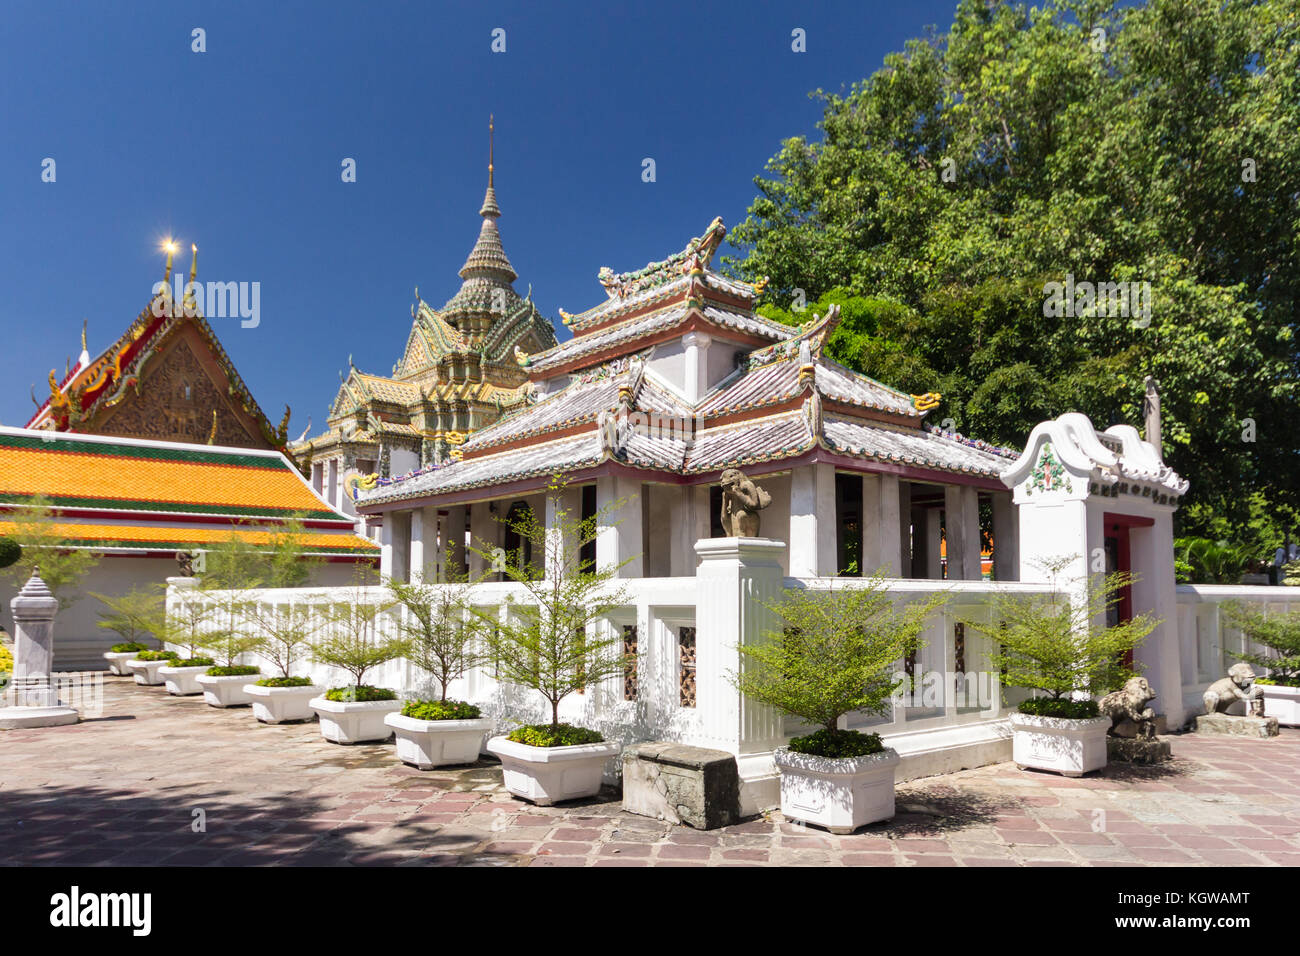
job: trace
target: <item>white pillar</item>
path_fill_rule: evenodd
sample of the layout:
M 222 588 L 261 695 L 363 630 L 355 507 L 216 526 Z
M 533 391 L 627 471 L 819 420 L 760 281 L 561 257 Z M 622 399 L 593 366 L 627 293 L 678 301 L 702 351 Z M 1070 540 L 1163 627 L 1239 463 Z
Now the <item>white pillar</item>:
M 735 753 L 742 783 L 742 813 L 753 814 L 779 803 L 779 778 L 770 753 L 784 742 L 781 715 L 773 709 L 750 701 L 738 692 L 727 676 L 744 667 L 736 647 L 764 641 L 772 626 L 771 613 L 765 605 L 779 598 L 783 587 L 782 542 L 767 539 L 723 538 L 697 541 L 695 548 L 701 562 L 697 570 L 698 592 L 708 598 L 696 604 L 698 738 L 688 742 Z
M 937 507 L 926 508 L 924 524 L 925 553 L 924 577 L 928 579 L 939 580 L 943 577 L 941 546 L 942 540 L 942 509 Z
M 904 569 L 902 538 L 904 517 L 901 511 L 900 481 L 896 475 L 864 475 L 862 492 L 863 570 L 867 576 L 884 567 L 890 577 L 905 577 L 909 569 Z
M 597 536 L 597 567 L 604 568 L 619 566 L 618 576 L 624 578 L 643 577 L 643 523 L 641 487 L 639 480 L 618 476 L 603 476 L 597 479 L 597 510 L 602 513 Z M 618 506 L 610 509 L 617 502 Z
M 992 512 L 993 573 L 996 581 L 1016 581 L 1019 577 L 1019 531 L 1015 506 L 1010 492 L 995 492 L 991 494 Z
M 712 339 L 706 333 L 692 332 L 681 337 L 684 348 L 684 392 L 688 402 L 695 404 L 708 389 L 707 372 L 707 351 Z
M 470 539 L 474 548 L 489 553 L 500 544 L 498 523 L 493 518 L 489 502 L 480 502 L 469 505 L 470 525 Z M 491 563 L 473 551 L 469 551 L 469 564 L 471 576 L 476 578 L 488 571 Z
M 459 576 L 464 574 L 466 553 L 465 543 L 466 505 L 452 505 L 447 508 L 447 514 L 443 520 L 441 544 L 443 553 L 443 571 L 444 579 L 449 574 Z M 450 563 L 447 559 L 451 556 Z
M 428 566 L 432 564 L 436 526 L 436 513 L 431 514 L 427 508 L 415 508 L 410 513 L 409 577 L 412 582 L 425 579 L 426 571 L 432 576 L 433 568 Z
M 792 473 L 790 499 L 790 575 L 794 577 L 833 576 L 838 570 L 836 566 L 835 479 L 833 466 L 822 462 L 795 468 Z
M 570 525 L 581 519 L 581 488 L 571 487 L 558 494 L 547 494 L 545 501 L 545 514 L 546 538 L 545 553 L 541 558 L 548 575 L 563 575 L 566 569 L 564 565 L 567 557 L 570 570 L 576 570 L 578 557 L 575 549 L 576 543 L 571 533 L 567 541 L 562 539 L 565 523 Z
M 978 580 L 980 576 L 978 493 L 972 485 L 945 485 L 945 523 L 947 534 L 947 576 L 949 580 Z
M 385 579 L 394 578 L 394 569 L 397 558 L 395 551 L 394 528 L 396 521 L 396 512 L 389 512 L 382 515 L 381 520 L 379 539 L 381 551 L 380 568 L 381 578 Z
M 1181 727 L 1188 717 L 1182 697 L 1183 672 L 1178 627 L 1178 615 L 1172 543 L 1172 512 L 1155 515 L 1153 526 L 1132 527 L 1129 532 L 1131 565 L 1135 570 L 1132 588 L 1132 604 L 1135 614 L 1146 612 L 1159 622 L 1134 652 L 1135 660 L 1159 696 L 1155 708 L 1166 715 L 1169 728 Z
M 326 483 L 324 497 L 330 505 L 338 509 L 341 504 L 339 498 L 341 491 L 339 476 L 339 459 L 333 458 L 328 461 L 328 479 Z
M 697 503 L 696 486 L 678 486 L 667 490 L 672 505 L 668 519 L 670 523 L 670 551 L 669 574 L 674 577 L 694 575 L 697 561 L 693 546 L 696 540 L 709 537 L 706 524 L 704 534 L 699 534 L 699 522 L 696 515 Z M 707 488 L 704 507 L 707 509 Z

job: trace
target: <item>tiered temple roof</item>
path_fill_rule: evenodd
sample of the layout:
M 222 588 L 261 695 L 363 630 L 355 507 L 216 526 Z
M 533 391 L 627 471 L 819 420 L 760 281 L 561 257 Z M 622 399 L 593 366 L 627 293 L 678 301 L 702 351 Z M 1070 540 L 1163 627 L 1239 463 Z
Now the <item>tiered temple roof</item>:
M 515 360 L 516 350 L 542 350 L 556 344 L 553 326 L 538 310 L 529 295 L 521 298 L 512 285 L 518 277 L 503 247 L 496 221 L 502 215 L 495 192 L 493 163 L 489 161 L 489 183 L 480 210 L 482 221 L 476 242 L 459 273 L 462 285 L 439 311 L 420 298 L 418 286 L 405 350 L 389 376 L 366 374 L 351 366 L 329 411 L 327 431 L 313 438 L 300 440 L 291 449 L 305 467 L 314 460 L 341 457 L 345 468 L 366 466 L 386 477 L 383 453 L 403 448 L 421 467 L 444 462 L 456 455 L 462 440 L 509 411 L 525 405 L 527 376 Z
M 0 427 L 0 535 L 10 532 L 39 494 L 57 511 L 57 533 L 75 546 L 110 554 L 170 557 L 176 550 L 209 547 L 232 536 L 263 545 L 293 518 L 302 520 L 301 550 L 344 561 L 374 563 L 379 548 L 353 533 L 353 521 L 321 501 L 283 454 L 273 451 L 70 434 Z
M 273 426 L 256 403 L 193 297 L 175 303 L 169 293 L 157 292 L 120 338 L 92 359 L 86 348 L 84 331 L 80 358 L 60 379 L 52 369 L 49 376 L 49 394 L 26 425 L 34 429 L 270 449 L 285 450 L 289 408 L 278 426 Z M 172 252 L 169 246 L 164 285 L 171 280 Z M 197 270 L 196 249 L 189 282 L 194 283 Z
M 997 477 L 1018 453 L 941 431 L 924 423 L 931 396 L 909 396 L 824 357 L 824 344 L 840 319 L 837 306 L 798 329 L 769 320 L 753 311 L 763 285 L 739 282 L 712 271 L 709 263 L 726 229 L 719 219 L 680 253 L 629 274 L 599 273 L 609 299 L 579 315 L 560 314 L 574 337 L 543 352 L 518 357 L 541 398 L 475 433 L 461 446 L 462 460 L 405 479 L 389 481 L 359 496 L 359 508 L 459 493 L 564 473 L 578 475 L 611 463 L 644 471 L 648 480 L 713 480 L 724 468 L 803 461 L 819 455 L 869 470 L 888 471 L 937 482 L 965 480 L 1000 489 Z M 695 400 L 653 367 L 656 348 L 674 346 L 693 330 L 742 349 L 736 367 Z

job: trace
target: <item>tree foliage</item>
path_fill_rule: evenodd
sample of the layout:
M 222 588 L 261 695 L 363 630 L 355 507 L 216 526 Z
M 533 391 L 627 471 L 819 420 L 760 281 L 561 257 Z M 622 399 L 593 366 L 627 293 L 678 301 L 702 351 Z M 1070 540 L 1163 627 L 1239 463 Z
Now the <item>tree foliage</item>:
M 921 634 L 931 613 L 946 601 L 946 594 L 934 594 L 924 601 L 896 604 L 889 594 L 887 578 L 879 572 L 859 585 L 835 587 L 828 591 L 792 590 L 769 606 L 779 625 L 765 635 L 765 642 L 737 647 L 742 659 L 740 670 L 730 676 L 740 691 L 749 698 L 821 726 L 834 735 L 840 716 L 857 710 L 879 715 L 888 711 L 891 698 L 903 681 L 894 677 L 906 656 L 919 650 Z
M 97 627 L 112 631 L 120 636 L 123 642 L 132 643 L 139 642 L 146 636 L 159 637 L 155 632 L 164 613 L 165 599 L 162 582 L 151 582 L 133 588 L 124 594 L 113 596 L 91 592 L 93 596 L 106 606 L 107 610 L 98 612 Z
M 1245 652 L 1234 655 L 1251 664 L 1269 669 L 1272 682 L 1300 687 L 1300 611 L 1270 612 L 1235 601 L 1224 604 L 1224 621 L 1229 627 L 1238 628 L 1249 642 L 1267 649 L 1265 653 Z
M 0 573 L 16 589 L 21 589 L 39 565 L 40 576 L 59 603 L 59 608 L 65 610 L 80 598 L 76 588 L 88 572 L 99 563 L 101 555 L 78 545 L 68 537 L 60 519 L 58 511 L 44 495 L 36 495 L 29 498 L 26 505 L 10 513 L 8 536 L 21 547 L 18 557 Z
M 1099 696 L 1118 689 L 1135 673 L 1125 657 L 1160 623 L 1145 613 L 1115 625 L 1105 623 L 1109 611 L 1118 605 L 1122 591 L 1133 584 L 1134 576 L 1123 572 L 1093 575 L 1083 582 L 1061 580 L 1061 573 L 1074 559 L 1065 557 L 1047 564 L 1051 591 L 1046 600 L 1039 596 L 995 592 L 988 600 L 989 617 L 966 619 L 965 625 L 988 639 L 993 650 L 988 655 L 990 669 L 1000 672 L 1003 687 L 1020 687 L 1042 692 L 1057 701 L 1078 693 Z
M 1150 0 L 1138 5 L 1089 0 L 1047 0 L 1039 5 L 960 0 L 949 32 L 910 42 L 868 78 L 842 94 L 816 91 L 824 106 L 820 140 L 787 139 L 757 180 L 758 196 L 730 238 L 747 256 L 727 262 L 746 277 L 771 276 L 768 299 L 786 310 L 800 289 L 809 302 L 830 293 L 864 302 L 862 330 L 841 336 L 842 362 L 909 392 L 941 391 L 945 402 L 933 417 L 989 441 L 1018 446 L 1036 422 L 1068 410 L 1084 411 L 1099 425 L 1141 421 L 1142 377 L 1152 374 L 1162 383 L 1164 449 L 1168 462 L 1193 481 L 1180 531 L 1234 539 L 1251 517 L 1250 490 L 1259 489 L 1273 508 L 1300 504 L 1296 461 L 1300 435 L 1291 425 L 1297 393 L 1297 344 L 1293 333 L 1300 261 L 1300 26 L 1292 0 Z M 1079 282 L 1151 282 L 1150 323 L 1085 309 L 1074 317 L 1044 316 L 1044 285 L 1069 273 Z M 1227 519 L 1233 530 L 1207 527 L 1216 516 Z
M 504 519 L 509 529 L 531 545 L 531 554 L 544 556 L 541 568 L 509 560 L 502 569 L 507 579 L 524 587 L 525 599 L 512 604 L 503 622 L 476 610 L 485 625 L 482 632 L 491 657 L 499 663 L 499 680 L 537 691 L 551 704 L 551 728 L 559 728 L 559 703 L 570 694 L 622 673 L 628 661 L 621 651 L 622 635 L 605 625 L 610 614 L 630 601 L 627 590 L 617 584 L 619 565 L 593 568 L 582 561 L 582 547 L 596 540 L 598 531 L 622 502 L 612 502 L 584 520 L 566 505 L 566 484 L 557 475 L 546 489 L 554 519 L 551 529 L 528 508 Z M 493 561 L 493 552 L 474 548 L 486 561 Z

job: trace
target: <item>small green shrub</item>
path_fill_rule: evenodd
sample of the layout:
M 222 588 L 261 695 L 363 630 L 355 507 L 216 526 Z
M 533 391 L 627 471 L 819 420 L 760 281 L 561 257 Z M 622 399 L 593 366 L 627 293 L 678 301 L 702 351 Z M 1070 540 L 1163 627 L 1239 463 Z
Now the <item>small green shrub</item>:
M 174 651 L 165 650 L 153 651 L 147 650 L 139 652 L 135 659 L 142 661 L 157 661 L 166 660 L 174 662 L 180 659 L 180 655 Z
M 1018 712 L 1029 715 L 1070 719 L 1087 719 L 1097 717 L 1099 713 L 1098 704 L 1093 700 L 1074 700 L 1063 698 L 1040 697 L 1028 699 L 1018 705 Z
M 337 702 L 365 702 L 395 700 L 397 696 L 396 692 L 385 688 L 380 688 L 367 685 L 352 686 L 348 686 L 329 689 L 324 696 L 327 700 Z
M 216 663 L 212 658 L 202 657 L 193 657 L 187 659 L 175 658 L 170 666 L 175 667 L 206 667 L 211 668 Z
M 111 653 L 135 653 L 148 650 L 147 645 L 137 642 L 125 642 L 112 645 L 110 649 Z
M 22 556 L 22 547 L 18 542 L 9 537 L 0 537 L 0 568 L 6 568 L 16 563 Z
M 402 715 L 413 719 L 437 721 L 442 720 L 465 720 L 476 719 L 481 716 L 481 708 L 465 702 L 453 700 L 411 700 L 406 703 L 402 711 Z
M 880 753 L 885 749 L 878 733 L 867 734 L 850 730 L 839 730 L 831 731 L 824 728 L 808 735 L 790 738 L 789 749 L 793 752 L 836 759 L 860 757 Z
M 563 723 L 555 725 L 527 725 L 518 728 L 508 734 L 507 740 L 536 747 L 550 747 L 569 746 L 602 742 L 604 737 L 596 731 Z
M 255 682 L 255 686 L 270 687 L 298 687 L 309 686 L 313 683 L 310 678 L 293 676 L 294 677 L 271 677 L 263 678 Z
M 1273 675 L 1275 676 L 1257 678 L 1255 683 L 1260 685 L 1300 687 L 1300 675 L 1293 676 Z
M 212 666 L 206 671 L 206 676 L 222 677 L 229 676 L 247 676 L 259 674 L 260 670 L 258 667 L 249 665 L 236 665 L 234 666 Z

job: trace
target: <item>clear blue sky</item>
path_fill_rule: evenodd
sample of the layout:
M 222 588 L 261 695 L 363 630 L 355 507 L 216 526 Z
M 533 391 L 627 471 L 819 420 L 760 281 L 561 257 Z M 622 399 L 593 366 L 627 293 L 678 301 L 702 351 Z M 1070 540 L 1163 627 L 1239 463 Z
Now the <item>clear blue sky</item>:
M 30 384 L 43 399 L 47 373 L 78 353 L 82 319 L 88 319 L 92 355 L 119 335 L 145 304 L 162 271 L 161 237 L 199 245 L 199 279 L 261 282 L 261 325 L 243 330 L 236 319 L 213 320 L 220 339 L 273 423 L 292 404 L 291 433 L 320 428 L 350 353 L 360 369 L 388 375 L 404 346 L 414 285 L 437 308 L 458 289 L 457 272 L 474 241 L 486 175 L 488 113 L 496 114 L 496 177 L 503 241 L 521 280 L 545 314 L 586 309 L 605 296 L 594 277 L 603 264 L 622 272 L 674 252 L 719 214 L 730 227 L 744 218 L 756 176 L 784 137 L 815 133 L 820 110 L 808 91 L 846 89 L 931 24 L 947 30 L 956 0 L 880 2 L 506 3 L 106 3 L 5 0 L 0 16 L 0 424 L 19 425 L 31 415 Z M 357 183 L 340 181 L 342 158 L 357 159 Z M 191 53 L 191 29 L 206 29 L 206 53 Z M 791 30 L 806 30 L 807 53 L 791 52 Z M 641 182 L 644 157 L 656 160 L 657 182 Z M 506 29 L 506 53 L 490 51 L 495 27 Z M 56 160 L 56 183 L 40 181 L 45 157 Z

